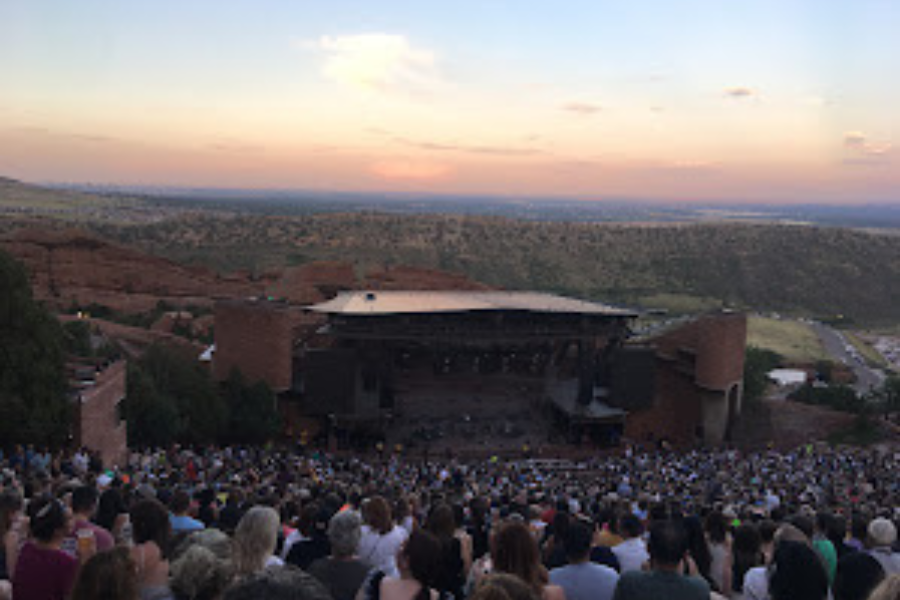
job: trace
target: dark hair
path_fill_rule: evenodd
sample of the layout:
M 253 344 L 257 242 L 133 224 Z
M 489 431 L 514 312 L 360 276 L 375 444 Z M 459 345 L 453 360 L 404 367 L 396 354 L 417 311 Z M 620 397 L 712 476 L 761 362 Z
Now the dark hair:
M 178 490 L 173 495 L 169 501 L 169 507 L 172 512 L 176 514 L 183 513 L 189 509 L 191 500 L 187 492 L 183 490 Z
M 429 532 L 421 530 L 415 530 L 407 540 L 403 548 L 403 552 L 408 562 L 411 574 L 422 586 L 423 590 L 427 593 L 427 588 L 434 585 L 441 573 L 442 545 L 438 538 Z
M 97 511 L 93 520 L 98 525 L 112 532 L 116 519 L 119 515 L 128 512 L 124 501 L 119 490 L 115 488 L 111 488 L 104 491 L 100 496 L 98 504 Z
M 70 600 L 136 600 L 139 596 L 136 565 L 132 560 L 127 549 L 122 547 L 117 547 L 110 551 L 97 553 L 88 560 L 82 567 L 80 571 Z
M 93 511 L 97 504 L 99 495 L 96 488 L 90 485 L 87 485 L 76 488 L 72 494 L 71 505 L 73 512 L 80 513 Z
M 284 567 L 270 568 L 247 576 L 228 589 L 223 596 L 223 600 L 256 600 L 262 598 L 269 600 L 332 600 L 326 588 L 316 579 L 298 568 L 291 566 Z
M 640 536 L 644 530 L 643 525 L 636 515 L 630 513 L 624 515 L 620 518 L 619 525 L 620 533 L 628 538 L 635 538 Z
M 703 531 L 703 527 L 699 517 L 693 516 L 689 516 L 682 521 L 686 532 L 688 552 L 696 565 L 700 575 L 708 582 L 712 583 L 712 578 L 710 572 L 712 561 L 710 549 Z
M 510 521 L 502 524 L 494 535 L 491 541 L 491 556 L 493 560 L 495 571 L 508 573 L 518 576 L 536 591 L 540 593 L 546 582 L 546 575 L 540 562 L 539 550 L 536 541 L 527 527 L 523 523 Z
M 853 552 L 841 558 L 837 564 L 837 568 L 832 590 L 835 600 L 866 600 L 872 591 L 886 576 L 884 569 L 877 559 L 864 552 Z
M 374 496 L 365 503 L 363 510 L 363 516 L 365 523 L 369 525 L 372 529 L 380 535 L 385 535 L 391 531 L 394 525 L 392 518 L 390 506 L 385 498 L 381 496 Z
M 139 502 L 132 507 L 130 515 L 133 529 L 133 540 L 135 544 L 142 544 L 150 541 L 155 542 L 164 556 L 168 556 L 170 529 L 170 522 L 168 513 L 163 505 L 157 500 L 147 499 Z
M 9 489 L 0 492 L 0 538 L 4 537 L 11 527 L 13 514 L 21 510 L 23 506 L 22 496 L 17 491 Z
M 653 560 L 664 565 L 676 565 L 683 560 L 688 549 L 688 538 L 684 527 L 681 523 L 674 521 L 657 521 L 651 526 L 648 547 L 648 552 Z
M 772 600 L 826 600 L 828 593 L 828 578 L 824 567 L 816 552 L 805 544 L 798 542 L 781 541 L 777 546 L 773 560 L 773 569 L 769 584 L 770 596 Z
M 726 541 L 726 537 L 728 529 L 727 521 L 722 513 L 718 511 L 714 511 L 707 515 L 704 524 L 709 539 L 712 543 L 719 544 L 724 544 Z
M 813 519 L 804 515 L 797 514 L 790 518 L 788 522 L 793 525 L 803 533 L 808 539 L 812 540 L 813 538 L 815 526 L 814 525 Z
M 758 524 L 758 532 L 760 537 L 761 543 L 766 544 L 774 542 L 774 536 L 778 529 L 777 523 L 770 519 L 765 519 Z
M 564 545 L 567 559 L 571 562 L 573 562 L 585 559 L 590 554 L 593 538 L 593 530 L 592 526 L 579 519 L 575 519 L 570 524 L 564 540 Z
M 736 528 L 733 535 L 732 552 L 733 557 L 732 572 L 732 585 L 733 591 L 742 591 L 743 581 L 745 574 L 751 568 L 762 565 L 763 559 L 761 548 L 761 540 L 759 529 L 754 525 L 746 523 Z
M 506 573 L 489 573 L 478 584 L 473 594 L 470 596 L 470 600 L 540 600 L 540 596 L 520 578 Z
M 49 496 L 30 503 L 28 510 L 30 521 L 30 530 L 33 537 L 42 542 L 51 542 L 60 530 L 64 530 L 68 521 L 65 508 L 59 500 Z
M 454 517 L 453 510 L 448 504 L 442 503 L 435 506 L 430 512 L 427 518 L 426 527 L 429 531 L 440 539 L 449 539 L 453 538 L 456 527 L 456 522 Z

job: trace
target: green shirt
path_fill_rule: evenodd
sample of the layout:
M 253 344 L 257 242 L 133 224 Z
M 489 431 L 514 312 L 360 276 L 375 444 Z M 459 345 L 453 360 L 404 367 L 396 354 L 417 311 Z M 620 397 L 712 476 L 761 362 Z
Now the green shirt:
M 836 572 L 837 562 L 837 553 L 831 541 L 826 539 L 815 539 L 812 544 L 814 549 L 822 560 L 826 569 L 829 585 L 833 584 Z

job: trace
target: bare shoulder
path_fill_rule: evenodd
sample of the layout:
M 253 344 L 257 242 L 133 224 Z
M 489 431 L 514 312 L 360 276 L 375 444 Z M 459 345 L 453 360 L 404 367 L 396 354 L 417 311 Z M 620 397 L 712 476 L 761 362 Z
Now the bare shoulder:
M 549 584 L 544 587 L 542 596 L 542 600 L 565 600 L 565 595 L 563 589 L 557 585 Z

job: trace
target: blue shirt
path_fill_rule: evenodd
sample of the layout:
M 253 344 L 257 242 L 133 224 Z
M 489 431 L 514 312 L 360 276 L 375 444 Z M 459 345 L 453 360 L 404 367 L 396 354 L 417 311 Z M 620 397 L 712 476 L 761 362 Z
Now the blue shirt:
M 612 600 L 619 577 L 618 573 L 609 567 L 590 562 L 572 564 L 551 570 L 549 576 L 551 583 L 559 586 L 563 589 L 566 600 Z
M 170 515 L 170 520 L 171 528 L 173 533 L 190 532 L 201 530 L 205 528 L 204 524 L 197 520 L 187 516 L 182 516 Z

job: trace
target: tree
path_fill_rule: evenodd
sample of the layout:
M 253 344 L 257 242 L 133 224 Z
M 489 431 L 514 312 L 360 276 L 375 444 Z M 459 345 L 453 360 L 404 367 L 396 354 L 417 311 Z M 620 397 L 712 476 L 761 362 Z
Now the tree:
M 127 392 L 124 407 L 128 430 L 128 437 L 131 444 L 138 446 L 163 447 L 168 446 L 178 438 L 182 426 L 174 400 L 169 396 L 160 394 L 156 388 L 151 376 L 136 364 L 128 364 Z
M 179 438 L 183 441 L 191 443 L 207 443 L 216 441 L 225 432 L 228 421 L 228 408 L 226 403 L 220 396 L 208 373 L 198 364 L 194 358 L 180 351 L 157 345 L 150 347 L 140 361 L 140 366 L 152 380 L 155 388 L 160 396 L 172 398 L 181 426 L 179 430 Z
M 6 253 L 0 251 L 0 439 L 5 443 L 31 443 L 61 445 L 67 440 L 70 430 L 70 408 L 66 396 L 63 331 L 57 320 L 42 306 L 33 299 L 26 273 L 22 266 Z
M 229 430 L 229 437 L 232 442 L 256 444 L 266 442 L 279 431 L 280 421 L 276 406 L 276 397 L 266 383 L 260 381 L 248 386 L 239 370 L 233 368 L 224 387 L 230 415 Z
M 768 373 L 779 366 L 783 360 L 782 356 L 773 351 L 752 346 L 748 346 L 745 352 L 744 377 L 744 396 L 747 401 L 755 401 L 761 399 L 769 385 Z

